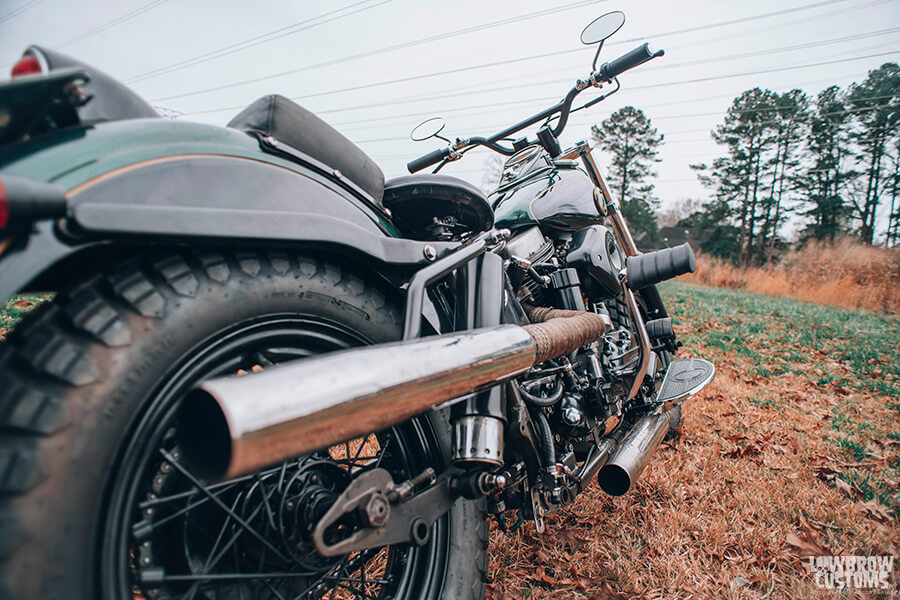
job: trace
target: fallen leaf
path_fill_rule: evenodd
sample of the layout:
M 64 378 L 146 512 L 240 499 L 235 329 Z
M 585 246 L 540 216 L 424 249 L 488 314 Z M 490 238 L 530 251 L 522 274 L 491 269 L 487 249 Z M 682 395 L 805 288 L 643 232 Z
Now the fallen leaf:
M 826 549 L 813 540 L 805 539 L 793 533 L 788 533 L 785 539 L 786 543 L 792 546 L 798 550 L 798 555 L 802 558 L 810 556 L 817 556 L 830 555 L 830 551 Z
M 790 545 L 796 548 L 800 557 L 832 555 L 835 553 L 819 541 L 818 533 L 801 512 L 799 516 L 799 525 L 800 531 L 799 535 L 792 533 L 788 533 L 785 541 Z
M 844 492 L 849 496 L 852 497 L 856 496 L 859 491 L 856 487 L 846 482 L 845 480 L 838 477 L 835 477 L 833 481 L 838 489 Z
M 529 575 L 528 578 L 532 580 L 537 582 L 542 583 L 549 585 L 557 585 L 558 581 L 556 578 L 551 576 L 547 574 L 545 568 L 542 566 L 538 566 L 533 574 Z
M 874 500 L 863 503 L 857 504 L 858 507 L 862 509 L 863 513 L 877 521 L 884 523 L 891 521 L 891 515 L 888 509 Z

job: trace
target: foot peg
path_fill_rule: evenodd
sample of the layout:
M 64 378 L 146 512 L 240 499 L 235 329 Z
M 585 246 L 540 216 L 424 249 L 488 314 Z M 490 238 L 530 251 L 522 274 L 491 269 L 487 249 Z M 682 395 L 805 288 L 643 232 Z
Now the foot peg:
M 656 403 L 660 405 L 662 410 L 667 410 L 699 392 L 711 382 L 715 373 L 715 367 L 711 362 L 701 359 L 680 359 L 670 363 L 656 397 Z

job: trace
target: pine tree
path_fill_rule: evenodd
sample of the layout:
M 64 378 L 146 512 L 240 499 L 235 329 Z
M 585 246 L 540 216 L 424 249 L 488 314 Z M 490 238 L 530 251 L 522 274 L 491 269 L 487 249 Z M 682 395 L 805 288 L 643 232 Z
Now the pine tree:
M 663 137 L 641 110 L 627 105 L 615 112 L 598 126 L 592 126 L 592 137 L 603 151 L 610 155 L 609 184 L 612 192 L 618 201 L 623 215 L 636 238 L 646 235 L 653 243 L 659 240 L 658 226 L 654 212 L 659 203 L 654 194 L 654 186 L 648 180 L 657 174 L 651 169 L 654 162 L 659 162 L 658 149 L 663 141 Z
M 900 67 L 894 63 L 885 63 L 881 67 L 870 72 L 863 83 L 852 85 L 847 98 L 853 113 L 854 128 L 849 137 L 858 149 L 856 156 L 860 166 L 864 168 L 851 190 L 850 197 L 854 218 L 859 221 L 859 235 L 864 243 L 873 244 L 877 210 L 883 194 L 890 192 L 890 173 L 885 171 L 887 153 L 891 143 L 898 135 L 897 127 L 900 122 Z
M 713 139 L 725 148 L 726 156 L 715 159 L 711 165 L 691 165 L 698 172 L 702 183 L 714 191 L 715 201 L 711 206 L 715 208 L 715 216 L 725 220 L 720 225 L 735 227 L 737 232 L 731 259 L 740 264 L 750 264 L 759 253 L 760 221 L 765 219 L 765 209 L 769 208 L 770 220 L 773 203 L 770 196 L 766 198 L 767 182 L 767 176 L 776 162 L 765 152 L 776 147 L 778 129 L 774 117 L 777 95 L 770 91 L 756 88 L 744 92 L 734 100 L 726 114 L 723 123 L 712 132 Z
M 795 89 L 782 94 L 773 93 L 772 98 L 774 109 L 770 114 L 769 123 L 774 131 L 775 155 L 769 158 L 768 165 L 771 169 L 771 184 L 768 195 L 763 199 L 762 207 L 764 211 L 759 240 L 755 254 L 757 262 L 764 262 L 773 258 L 777 246 L 783 246 L 785 241 L 777 234 L 791 208 L 788 204 L 788 194 L 796 189 L 801 162 L 800 157 L 808 127 L 808 98 L 801 90 Z
M 837 86 L 832 86 L 820 92 L 815 101 L 809 124 L 808 149 L 811 161 L 807 170 L 798 180 L 798 188 L 809 207 L 803 214 L 812 219 L 800 236 L 803 241 L 812 238 L 832 241 L 840 234 L 846 231 L 849 209 L 843 195 L 842 189 L 847 178 L 846 164 L 850 154 L 848 132 L 850 114 L 847 109 L 844 95 Z

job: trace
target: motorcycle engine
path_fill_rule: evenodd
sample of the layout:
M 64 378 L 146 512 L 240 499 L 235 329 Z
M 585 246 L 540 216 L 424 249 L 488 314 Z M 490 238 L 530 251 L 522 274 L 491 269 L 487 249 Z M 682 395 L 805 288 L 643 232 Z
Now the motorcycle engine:
M 612 326 L 603 337 L 574 356 L 562 357 L 535 370 L 523 380 L 520 388 L 523 398 L 533 406 L 541 406 L 553 430 L 567 438 L 587 436 L 610 418 L 621 416 L 628 390 L 627 377 L 638 367 L 639 355 L 621 293 L 618 272 L 624 265 L 624 258 L 615 243 L 612 233 L 602 226 L 593 226 L 571 234 L 562 232 L 556 241 L 545 237 L 537 225 L 519 232 L 508 241 L 503 253 L 509 264 L 508 274 L 522 305 L 549 306 L 571 310 L 587 310 L 610 315 Z

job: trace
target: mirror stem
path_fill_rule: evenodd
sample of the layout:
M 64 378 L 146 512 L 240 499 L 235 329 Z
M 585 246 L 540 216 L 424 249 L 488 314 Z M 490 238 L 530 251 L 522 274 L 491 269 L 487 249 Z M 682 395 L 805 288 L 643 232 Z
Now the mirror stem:
M 605 40 L 601 40 L 599 44 L 592 63 L 592 71 L 595 72 L 597 68 L 597 62 Z

